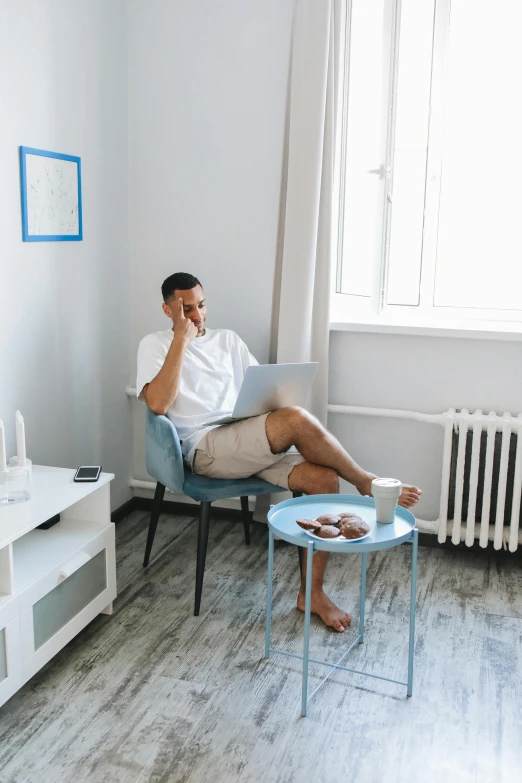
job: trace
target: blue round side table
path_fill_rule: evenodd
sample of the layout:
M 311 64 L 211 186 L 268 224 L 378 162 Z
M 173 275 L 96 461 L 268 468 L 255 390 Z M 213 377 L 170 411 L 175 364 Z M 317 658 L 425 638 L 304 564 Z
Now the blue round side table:
M 306 716 L 308 703 L 322 686 L 336 670 L 343 670 L 407 686 L 407 697 L 412 696 L 416 597 L 418 535 L 414 514 L 398 506 L 394 522 L 390 524 L 377 523 L 373 498 L 351 495 L 317 495 L 294 498 L 280 503 L 272 507 L 268 513 L 269 535 L 268 580 L 265 646 L 265 657 L 269 659 L 271 652 L 299 658 L 303 661 L 302 676 L 302 699 L 301 716 Z M 375 674 L 358 670 L 341 665 L 355 645 L 364 641 L 364 619 L 366 592 L 367 553 L 395 547 L 404 543 L 412 543 L 408 675 L 407 683 Z M 311 596 L 313 557 L 317 550 L 340 553 L 359 553 L 362 557 L 360 600 L 359 634 L 335 664 L 309 658 L 310 634 Z M 303 656 L 271 647 L 272 591 L 274 546 L 274 539 L 276 535 L 281 539 L 307 550 L 307 561 L 305 605 Z M 348 542 L 337 542 L 331 539 L 318 540 L 309 536 L 296 523 L 296 519 L 315 518 L 325 513 L 337 514 L 343 511 L 354 512 L 370 525 L 372 534 L 358 541 Z M 308 671 L 310 662 L 330 667 L 330 671 L 309 697 L 308 692 Z

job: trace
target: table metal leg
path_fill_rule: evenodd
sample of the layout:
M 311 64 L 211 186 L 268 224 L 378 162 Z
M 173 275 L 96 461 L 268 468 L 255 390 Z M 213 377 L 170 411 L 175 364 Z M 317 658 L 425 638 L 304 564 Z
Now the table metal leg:
M 364 637 L 365 602 L 366 598 L 366 582 L 367 560 L 367 552 L 362 553 L 361 572 L 360 601 L 359 637 L 359 643 L 363 643 Z
M 302 705 L 301 714 L 304 718 L 307 713 L 308 689 L 309 650 L 310 636 L 311 601 L 314 542 L 310 541 L 307 545 L 306 578 L 305 603 L 304 645 L 303 654 L 302 689 Z
M 408 672 L 407 697 L 412 697 L 414 655 L 415 631 L 416 597 L 417 589 L 417 565 L 418 543 L 418 530 L 413 528 L 412 551 L 411 582 L 410 609 L 410 622 L 409 645 Z
M 274 546 L 274 534 L 271 528 L 269 531 L 269 541 L 268 564 L 268 575 L 267 596 L 266 619 L 265 644 L 265 658 L 270 658 L 271 636 L 271 624 L 272 604 L 273 570 Z

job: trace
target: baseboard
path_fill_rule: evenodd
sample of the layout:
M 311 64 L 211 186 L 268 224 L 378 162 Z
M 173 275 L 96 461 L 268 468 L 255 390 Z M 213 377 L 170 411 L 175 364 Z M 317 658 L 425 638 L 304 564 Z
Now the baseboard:
M 144 510 L 148 511 L 152 510 L 153 499 L 149 498 L 135 496 L 120 507 L 114 510 L 111 514 L 111 520 L 117 524 L 136 510 Z M 169 500 L 163 500 L 161 508 L 161 512 L 179 515 L 198 517 L 199 513 L 199 504 L 195 502 L 184 502 Z M 212 516 L 220 518 L 229 518 L 235 520 L 242 519 L 242 513 L 240 508 L 221 507 L 212 503 Z
M 424 533 L 419 533 L 419 546 L 429 547 L 446 550 L 450 552 L 462 552 L 471 553 L 488 557 L 493 554 L 496 558 L 517 559 L 522 559 L 522 547 L 519 547 L 514 553 L 504 549 L 497 550 L 493 549 L 493 542 L 489 540 L 487 548 L 481 547 L 476 539 L 472 546 L 467 546 L 463 541 L 456 545 L 449 540 L 440 543 L 436 534 Z
M 137 498 L 133 497 L 122 505 L 116 509 L 111 513 L 111 521 L 115 523 L 120 521 L 128 516 L 135 510 L 136 506 L 135 502 Z

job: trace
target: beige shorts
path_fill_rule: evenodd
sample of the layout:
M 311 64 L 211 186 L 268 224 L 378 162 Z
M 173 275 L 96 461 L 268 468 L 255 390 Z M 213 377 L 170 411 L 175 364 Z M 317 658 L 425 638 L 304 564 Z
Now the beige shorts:
M 290 453 L 286 452 L 275 454 L 271 451 L 266 432 L 266 419 L 269 414 L 264 414 L 227 425 L 216 427 L 209 432 L 197 445 L 192 466 L 193 472 L 210 478 L 229 479 L 247 478 L 254 475 L 277 486 L 288 488 L 288 478 L 294 467 L 306 460 L 297 452 Z

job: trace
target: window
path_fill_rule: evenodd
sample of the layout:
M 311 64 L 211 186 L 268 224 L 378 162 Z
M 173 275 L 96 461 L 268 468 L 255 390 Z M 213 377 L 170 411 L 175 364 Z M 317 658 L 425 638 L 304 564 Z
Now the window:
M 522 157 L 519 152 L 522 136 L 522 105 L 519 84 L 522 73 L 522 47 L 518 44 L 522 22 L 521 0 L 385 0 L 350 0 L 347 9 L 339 188 L 338 269 L 334 320 L 375 318 L 379 315 L 405 323 L 415 318 L 434 323 L 455 319 L 522 321 L 522 257 L 519 227 L 522 211 Z

